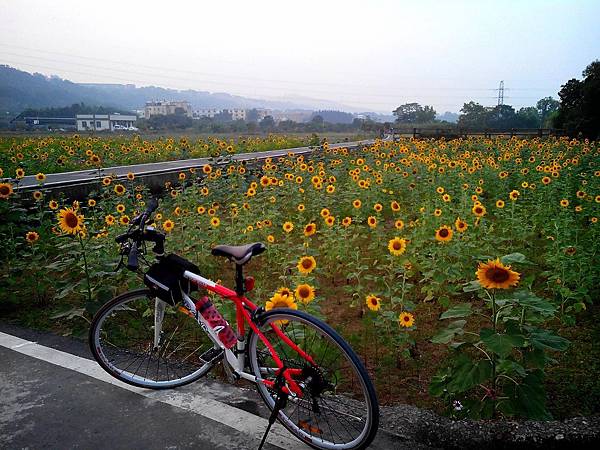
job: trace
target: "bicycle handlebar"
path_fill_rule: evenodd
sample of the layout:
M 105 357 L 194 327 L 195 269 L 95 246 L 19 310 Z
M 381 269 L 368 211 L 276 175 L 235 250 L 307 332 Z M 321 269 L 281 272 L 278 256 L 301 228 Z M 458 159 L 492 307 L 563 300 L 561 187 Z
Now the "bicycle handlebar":
M 152 228 L 144 228 L 149 216 L 158 208 L 158 201 L 153 197 L 149 202 L 147 209 L 133 220 L 129 229 L 126 233 L 120 235 L 115 238 L 116 243 L 122 244 L 122 255 L 128 254 L 127 268 L 133 271 L 137 270 L 139 266 L 138 258 L 140 247 L 144 241 L 155 242 L 153 252 L 159 256 L 164 253 L 164 243 L 166 235 Z M 130 247 L 125 243 L 131 239 L 133 241 Z

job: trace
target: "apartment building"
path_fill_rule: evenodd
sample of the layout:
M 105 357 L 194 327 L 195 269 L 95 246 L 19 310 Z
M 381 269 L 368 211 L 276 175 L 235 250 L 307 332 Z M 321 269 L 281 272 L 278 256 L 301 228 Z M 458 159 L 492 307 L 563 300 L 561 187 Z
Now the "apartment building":
M 152 101 L 146 102 L 144 112 L 144 117 L 148 119 L 153 116 L 160 115 L 165 115 L 184 114 L 189 117 L 193 117 L 192 109 L 190 103 L 186 101 L 169 101 L 164 100 L 160 101 Z

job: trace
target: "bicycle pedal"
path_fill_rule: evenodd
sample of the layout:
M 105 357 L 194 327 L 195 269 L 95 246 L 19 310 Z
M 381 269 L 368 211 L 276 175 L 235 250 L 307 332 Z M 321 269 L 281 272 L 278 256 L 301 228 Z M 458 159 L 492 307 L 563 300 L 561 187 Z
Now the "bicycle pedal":
M 224 355 L 224 353 L 223 349 L 213 347 L 207 351 L 202 354 L 199 358 L 206 363 L 215 363 L 222 359 Z

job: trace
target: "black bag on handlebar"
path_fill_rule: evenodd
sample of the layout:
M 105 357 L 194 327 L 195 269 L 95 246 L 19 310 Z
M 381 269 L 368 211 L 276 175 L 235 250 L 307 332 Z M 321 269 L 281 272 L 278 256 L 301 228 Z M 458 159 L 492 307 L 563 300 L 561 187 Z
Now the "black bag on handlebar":
M 163 257 L 159 262 L 155 263 L 149 268 L 144 277 L 144 283 L 152 292 L 158 298 L 172 305 L 175 305 L 182 301 L 182 291 L 188 295 L 192 292 L 198 290 L 197 285 L 182 277 L 185 270 L 199 274 L 199 268 L 189 261 L 175 254 L 170 254 Z

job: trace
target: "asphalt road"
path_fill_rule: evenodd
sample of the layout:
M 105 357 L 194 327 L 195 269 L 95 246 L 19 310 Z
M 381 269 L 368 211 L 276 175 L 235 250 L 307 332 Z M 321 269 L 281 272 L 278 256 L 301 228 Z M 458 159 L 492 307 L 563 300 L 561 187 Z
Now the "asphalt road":
M 46 179 L 43 186 L 49 188 L 79 184 L 93 181 L 105 176 L 114 176 L 118 178 L 125 178 L 130 171 L 137 177 L 161 173 L 185 171 L 191 168 L 198 168 L 208 163 L 217 164 L 230 160 L 225 158 L 212 159 L 208 158 L 191 159 L 112 167 L 91 170 L 89 169 L 80 171 L 46 174 Z M 264 158 L 284 156 L 291 152 L 295 154 L 308 154 L 314 150 L 309 147 L 300 147 L 296 148 L 276 150 L 261 152 L 244 153 L 232 155 L 231 159 L 238 162 Z M 28 175 L 21 179 L 18 184 L 20 189 L 25 190 L 38 188 L 39 184 L 35 179 L 35 175 Z M 370 143 L 374 141 L 358 141 L 334 144 L 330 144 L 330 148 L 351 147 Z
M 18 328 L 0 322 L 0 444 L 0 448 L 103 449 L 174 449 L 185 448 L 214 449 L 257 449 L 266 425 L 268 412 L 255 391 L 248 386 L 232 386 L 207 378 L 174 390 L 156 391 L 137 388 L 123 384 L 106 374 L 91 358 L 85 342 L 70 338 Z M 264 449 L 281 449 L 292 450 L 309 448 L 276 423 Z M 406 449 L 415 447 L 381 430 L 370 449 Z

